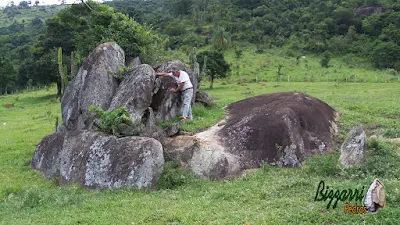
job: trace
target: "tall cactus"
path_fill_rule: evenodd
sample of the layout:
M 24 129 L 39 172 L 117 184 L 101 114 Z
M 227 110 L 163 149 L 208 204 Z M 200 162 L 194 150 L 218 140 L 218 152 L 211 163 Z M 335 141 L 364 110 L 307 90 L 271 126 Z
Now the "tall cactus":
M 203 78 L 205 77 L 207 69 L 207 56 L 204 56 L 204 60 L 202 70 L 199 75 L 198 78 L 198 82 L 200 87 L 200 84 Z
M 70 63 L 71 65 L 70 72 L 71 70 L 70 79 L 71 81 L 74 78 L 78 71 L 77 70 L 76 54 L 73 50 L 71 53 Z
M 190 56 L 191 65 L 191 69 L 194 70 L 195 64 L 197 62 L 196 47 L 193 47 L 192 52 L 191 51 L 189 58 Z
M 190 61 L 190 65 L 193 72 L 194 76 L 198 83 L 198 88 L 200 88 L 202 79 L 203 79 L 206 73 L 206 67 L 207 59 L 206 55 L 204 58 L 204 62 L 203 67 L 201 72 L 200 70 L 200 66 L 197 60 L 196 47 L 193 47 L 193 48 L 190 54 L 189 55 Z
M 58 60 L 59 72 L 61 79 L 62 96 L 64 93 L 65 87 L 67 86 L 68 82 L 67 72 L 66 65 L 64 68 L 63 63 L 62 49 L 60 46 L 58 49 Z

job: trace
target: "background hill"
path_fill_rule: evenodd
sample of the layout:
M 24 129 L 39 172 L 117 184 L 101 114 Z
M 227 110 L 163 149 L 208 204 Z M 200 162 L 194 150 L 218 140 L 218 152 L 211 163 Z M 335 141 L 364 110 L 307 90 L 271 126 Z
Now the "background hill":
M 22 6 L 6 7 L 0 11 L 0 28 L 7 27 L 14 23 L 25 24 L 29 25 L 35 18 L 39 18 L 44 22 L 48 19 L 54 17 L 58 11 L 68 6 L 66 5 L 53 5 L 51 6 L 31 6 L 33 7 L 26 6 Z
M 58 66 L 57 48 L 61 47 L 63 51 L 63 63 L 70 80 L 75 76 L 71 62 L 79 65 L 93 47 L 104 41 L 120 40 L 121 34 L 135 28 L 114 27 L 107 22 L 121 11 L 157 37 L 158 50 L 150 53 L 142 51 L 137 39 L 133 39 L 125 47 L 136 51 L 128 53 L 129 57 L 140 56 L 146 58 L 144 62 L 155 65 L 162 59 L 178 56 L 188 62 L 191 47 L 197 47 L 199 51 L 218 50 L 223 53 L 231 65 L 231 76 L 252 76 L 250 80 L 259 81 L 258 77 L 253 79 L 254 71 L 261 72 L 260 77 L 264 77 L 270 71 L 269 79 L 280 80 L 310 80 L 314 78 L 300 78 L 306 76 L 320 77 L 328 74 L 332 77 L 343 77 L 343 81 L 356 80 L 395 81 L 400 69 L 400 3 L 395 0 L 359 0 L 345 1 L 297 0 L 291 1 L 257 0 L 244 1 L 240 0 L 147 0 L 118 0 L 105 3 L 113 8 L 108 8 L 108 16 L 88 12 L 83 5 L 42 6 L 38 7 L 16 6 L 4 8 L 0 14 L 0 55 L 1 61 L 0 84 L 0 94 L 11 93 L 21 88 L 46 85 L 57 82 L 61 88 L 61 78 Z M 299 65 L 303 56 L 312 56 L 316 61 L 317 68 L 303 62 L 303 69 L 294 67 L 285 60 L 271 63 L 271 58 L 276 56 L 287 57 Z M 254 53 L 264 60 L 250 60 L 245 57 Z M 286 73 L 280 73 L 281 78 L 274 76 L 279 67 L 286 69 Z M 97 7 L 99 4 L 89 1 L 88 4 L 105 11 L 105 5 Z M 343 72 L 343 66 L 352 69 L 360 68 L 363 72 L 350 72 L 346 68 Z M 320 66 L 331 70 L 324 70 L 318 67 L 318 61 L 326 62 Z M 389 78 L 386 72 L 378 72 L 374 69 L 385 70 L 389 68 Z M 112 29 L 121 33 L 114 35 L 110 35 Z M 101 25 L 101 30 L 93 27 Z M 134 36 L 132 32 L 128 37 Z

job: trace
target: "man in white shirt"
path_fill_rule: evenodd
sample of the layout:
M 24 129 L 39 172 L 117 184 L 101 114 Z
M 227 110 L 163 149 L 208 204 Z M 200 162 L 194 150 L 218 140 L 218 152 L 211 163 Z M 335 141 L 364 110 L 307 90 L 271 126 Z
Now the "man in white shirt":
M 156 73 L 156 75 L 165 76 L 170 76 L 174 78 L 177 82 L 178 83 L 178 87 L 177 88 L 173 88 L 169 91 L 175 92 L 175 93 L 180 91 L 183 103 L 183 115 L 178 118 L 185 120 L 185 119 L 189 119 L 192 120 L 193 118 L 192 114 L 191 103 L 193 95 L 193 86 L 190 80 L 189 76 L 185 71 L 179 70 L 174 70 L 170 73 Z

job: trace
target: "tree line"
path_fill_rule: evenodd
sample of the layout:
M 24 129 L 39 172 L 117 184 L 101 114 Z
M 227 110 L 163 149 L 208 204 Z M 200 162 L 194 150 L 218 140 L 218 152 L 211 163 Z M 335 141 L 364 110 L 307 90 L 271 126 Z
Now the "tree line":
M 37 18 L 28 23 L 15 22 L 9 26 L 0 28 L 0 94 L 22 87 L 60 81 L 57 62 L 57 48 L 62 47 L 64 65 L 70 65 L 72 61 L 79 65 L 95 46 L 101 42 L 116 41 L 125 49 L 128 57 L 141 56 L 146 63 L 154 63 L 163 51 L 171 49 L 189 52 L 191 48 L 212 45 L 214 50 L 221 53 L 235 42 L 247 42 L 257 45 L 259 53 L 266 48 L 284 48 L 290 57 L 306 54 L 338 55 L 351 54 L 368 58 L 376 68 L 393 68 L 400 72 L 400 3 L 396 0 L 352 0 L 348 1 L 330 0 L 153 0 L 115 0 L 104 4 L 99 4 L 89 1 L 88 5 L 78 4 L 70 6 L 62 10 L 53 18 L 43 21 Z M 69 66 L 67 73 L 73 75 Z

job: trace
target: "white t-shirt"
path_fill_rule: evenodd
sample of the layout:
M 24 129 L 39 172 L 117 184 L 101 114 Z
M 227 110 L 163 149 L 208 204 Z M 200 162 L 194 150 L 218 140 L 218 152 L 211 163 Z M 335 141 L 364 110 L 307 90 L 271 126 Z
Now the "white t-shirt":
M 181 91 L 183 91 L 189 88 L 192 88 L 193 86 L 191 82 L 188 74 L 184 71 L 181 71 L 180 69 L 180 73 L 179 77 L 174 76 L 172 73 L 168 73 L 168 75 L 174 78 L 178 83 L 178 84 L 183 83 L 184 83 L 184 85 Z

